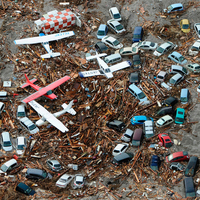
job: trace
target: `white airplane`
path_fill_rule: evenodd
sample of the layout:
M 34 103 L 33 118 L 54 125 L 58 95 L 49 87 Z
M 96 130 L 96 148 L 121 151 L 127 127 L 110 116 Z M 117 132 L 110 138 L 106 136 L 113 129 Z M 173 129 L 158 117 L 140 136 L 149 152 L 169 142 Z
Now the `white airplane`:
M 59 120 L 56 118 L 62 115 L 67 112 L 75 116 L 76 112 L 72 107 L 73 103 L 73 99 L 68 105 L 66 103 L 62 104 L 63 110 L 60 111 L 53 114 L 48 111 L 42 106 L 38 103 L 36 101 L 32 100 L 33 101 L 28 102 L 29 104 L 42 118 L 37 121 L 36 124 L 38 126 L 47 125 L 49 123 L 56 127 L 58 129 L 62 132 L 64 133 L 68 131 L 69 131 L 67 127 Z
M 43 58 L 48 58 L 60 56 L 60 53 L 58 52 L 52 53 L 54 52 L 50 49 L 49 42 L 49 41 L 53 41 L 69 37 L 75 35 L 73 31 L 68 31 L 70 32 L 55 33 L 57 34 L 45 35 L 44 33 L 40 33 L 39 36 L 40 37 L 34 37 L 22 39 L 15 40 L 14 43 L 17 45 L 30 44 L 34 44 L 41 43 L 48 53 L 40 56 Z
M 110 67 L 99 57 L 104 56 L 108 55 L 106 53 L 98 54 L 96 51 L 96 55 L 92 56 L 86 57 L 87 60 L 90 60 L 96 58 L 100 68 L 100 70 L 93 70 L 81 72 L 79 72 L 79 76 L 82 77 L 87 77 L 100 75 L 104 75 L 108 78 L 112 78 L 113 76 L 113 72 L 117 71 L 121 69 L 123 69 L 127 67 L 129 67 L 133 64 L 129 61 L 124 61 L 117 64 L 113 65 Z

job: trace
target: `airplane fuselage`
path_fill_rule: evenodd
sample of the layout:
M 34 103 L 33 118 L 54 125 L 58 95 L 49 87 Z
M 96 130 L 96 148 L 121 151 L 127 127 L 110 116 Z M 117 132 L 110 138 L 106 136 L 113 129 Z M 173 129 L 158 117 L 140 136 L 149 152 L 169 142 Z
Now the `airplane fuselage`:
M 97 61 L 101 70 L 103 71 L 104 75 L 108 78 L 112 78 L 113 76 L 113 75 L 108 65 L 107 66 L 107 62 L 106 64 L 100 57 L 97 57 Z

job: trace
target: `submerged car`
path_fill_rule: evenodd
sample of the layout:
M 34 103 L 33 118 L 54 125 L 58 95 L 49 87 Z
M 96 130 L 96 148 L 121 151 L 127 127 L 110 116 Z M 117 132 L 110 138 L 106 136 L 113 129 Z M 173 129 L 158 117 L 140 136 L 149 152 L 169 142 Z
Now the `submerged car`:
M 25 177 L 29 179 L 40 180 L 38 179 L 43 179 L 47 178 L 52 179 L 52 175 L 49 173 L 45 172 L 45 171 L 40 169 L 28 168 L 26 172 Z
M 108 127 L 117 131 L 122 131 L 126 126 L 122 121 L 116 120 L 112 120 L 114 121 L 109 121 L 106 123 L 107 127 Z
M 123 43 L 122 45 L 118 40 L 111 36 L 106 36 L 102 38 L 102 42 L 111 47 L 115 49 L 119 49 L 123 47 Z
M 166 115 L 162 117 L 158 120 L 157 119 L 156 126 L 159 127 L 163 127 L 168 125 L 172 123 L 173 122 L 173 118 L 171 116 L 167 115 Z
M 198 157 L 194 156 L 190 157 L 190 159 L 186 167 L 185 172 L 185 176 L 194 176 L 198 167 L 199 163 L 199 161 Z
M 183 31 L 185 33 L 189 33 L 190 31 L 190 24 L 188 19 L 183 19 L 180 21 L 181 31 Z
M 173 52 L 167 57 L 173 61 L 182 65 L 188 62 L 187 61 L 184 57 L 185 56 L 183 56 L 179 53 L 175 51 Z
M 108 49 L 108 47 L 102 42 L 97 42 L 94 46 L 96 51 L 100 53 L 106 52 Z
M 166 106 L 168 107 L 164 107 L 160 109 L 157 113 L 158 116 L 162 116 L 165 115 L 170 114 L 174 115 L 175 113 L 175 112 L 172 106 Z
M 16 187 L 16 191 L 18 191 L 26 195 L 31 196 L 29 195 L 34 195 L 36 192 L 34 190 L 24 183 L 20 182 Z
M 179 124 L 183 124 L 184 122 L 185 109 L 181 108 L 177 108 L 175 120 L 175 123 Z
M 133 54 L 133 68 L 136 69 L 141 69 L 142 67 L 141 58 L 140 60 L 140 55 L 139 54 L 135 54 L 134 56 Z
M 177 46 L 175 45 L 171 42 L 167 41 L 169 42 L 166 42 L 162 44 L 155 50 L 153 54 L 156 56 L 160 56 L 175 48 Z
M 167 133 L 161 133 L 157 135 L 159 136 L 158 137 L 159 139 L 162 143 L 164 147 L 169 148 L 174 144 L 172 143 L 171 139 Z
M 129 153 L 125 152 L 127 153 L 122 153 L 116 156 L 112 159 L 112 163 L 116 165 L 119 165 L 123 163 L 127 163 L 131 161 L 134 155 L 133 153 Z
M 194 41 L 196 42 L 190 47 L 188 53 L 190 54 L 188 55 L 195 56 L 199 53 L 200 49 L 200 40 L 196 40 L 198 41 Z
M 181 151 L 173 153 L 168 156 L 166 156 L 166 162 L 176 162 L 183 161 L 187 161 L 191 158 L 190 157 L 187 151 Z
M 185 166 L 178 162 L 172 162 L 170 165 L 170 169 L 175 170 L 184 171 L 185 170 Z
M 107 21 L 107 24 L 111 29 L 112 30 L 116 33 L 118 33 L 116 34 L 122 33 L 126 31 L 123 26 L 123 25 L 118 22 L 118 21 L 114 19 L 111 19 Z

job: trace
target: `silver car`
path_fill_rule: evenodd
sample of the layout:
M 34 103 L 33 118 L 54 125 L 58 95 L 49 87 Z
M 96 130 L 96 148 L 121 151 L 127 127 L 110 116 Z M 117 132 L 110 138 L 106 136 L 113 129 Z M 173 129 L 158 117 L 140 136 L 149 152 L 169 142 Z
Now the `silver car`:
M 77 188 L 82 188 L 84 185 L 85 180 L 84 182 L 84 176 L 82 174 L 78 174 L 76 176 L 75 174 L 74 184 L 73 186 L 75 190 Z
M 123 25 L 118 22 L 118 21 L 114 19 L 111 19 L 107 21 L 107 25 L 116 33 L 121 33 L 126 31 L 123 26 Z
M 26 117 L 22 117 L 24 118 L 20 118 L 20 124 L 32 134 L 34 134 L 38 132 L 39 132 L 39 128 L 28 118 Z
M 176 44 L 175 46 L 172 42 L 167 41 L 169 42 L 166 42 L 162 44 L 155 50 L 153 54 L 156 56 L 160 56 L 171 50 L 176 48 Z
M 123 43 L 122 45 L 118 40 L 111 36 L 106 36 L 104 37 L 103 37 L 101 41 L 107 45 L 115 49 L 119 49 L 123 47 Z
M 60 164 L 57 160 L 47 160 L 46 163 L 51 170 L 54 171 L 60 171 L 62 168 Z

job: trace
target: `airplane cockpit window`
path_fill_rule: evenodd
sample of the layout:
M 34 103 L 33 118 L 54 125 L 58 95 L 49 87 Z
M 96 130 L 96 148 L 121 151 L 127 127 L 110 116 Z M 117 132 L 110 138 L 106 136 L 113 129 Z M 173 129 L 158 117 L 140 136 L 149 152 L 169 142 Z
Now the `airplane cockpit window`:
M 112 71 L 108 68 L 104 70 L 106 74 L 107 73 L 111 72 Z

